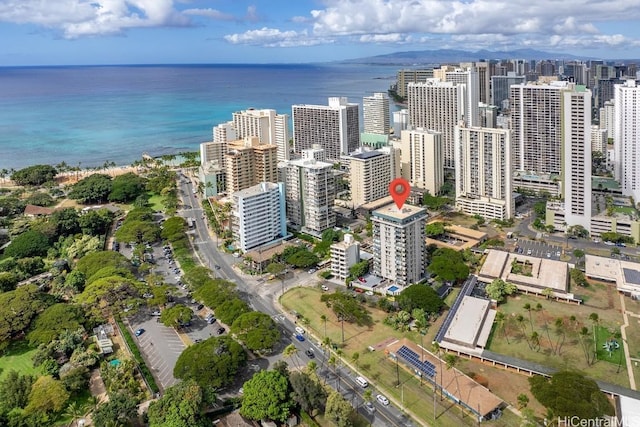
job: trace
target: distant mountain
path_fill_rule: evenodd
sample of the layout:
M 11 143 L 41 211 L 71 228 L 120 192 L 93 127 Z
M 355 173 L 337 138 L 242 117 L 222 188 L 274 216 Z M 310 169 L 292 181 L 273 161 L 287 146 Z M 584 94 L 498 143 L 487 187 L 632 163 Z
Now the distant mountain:
M 474 52 L 461 50 L 443 49 L 438 50 L 408 51 L 347 60 L 340 62 L 347 63 L 389 64 L 408 65 L 431 64 L 436 64 L 454 62 L 477 61 L 481 59 L 489 60 L 494 59 L 517 59 L 530 60 L 553 59 L 578 60 L 594 59 L 563 53 L 554 53 L 546 52 L 530 49 L 520 49 L 509 51 L 496 51 L 482 50 Z

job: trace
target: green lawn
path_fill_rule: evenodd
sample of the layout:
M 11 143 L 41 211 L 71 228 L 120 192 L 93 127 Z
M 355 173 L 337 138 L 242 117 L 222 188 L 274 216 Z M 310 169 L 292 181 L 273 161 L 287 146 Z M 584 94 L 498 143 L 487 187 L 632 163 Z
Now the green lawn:
M 507 302 L 497 308 L 506 315 L 505 330 L 497 330 L 495 325 L 488 344 L 488 349 L 495 352 L 527 360 L 558 369 L 578 369 L 593 378 L 629 387 L 629 383 L 626 369 L 618 369 L 618 355 L 615 351 L 610 361 L 606 351 L 600 351 L 605 340 L 613 335 L 619 328 L 622 318 L 619 311 L 619 299 L 617 294 L 610 295 L 611 289 L 605 287 L 601 289 L 592 285 L 589 289 L 589 306 L 578 306 L 527 295 L 520 295 L 508 298 Z M 598 336 L 599 358 L 594 364 L 588 364 L 584 346 L 578 333 L 582 327 L 586 327 L 588 331 L 585 342 L 587 354 L 592 358 L 595 345 L 593 338 L 593 324 L 589 319 L 590 313 L 598 313 L 600 329 Z M 523 307 L 528 303 L 534 308 L 539 302 L 542 306 L 542 310 L 530 312 Z M 557 318 L 563 319 L 564 327 L 557 332 L 554 324 Z M 531 337 L 535 331 L 539 338 L 540 347 L 532 345 Z M 517 322 L 517 315 L 522 315 L 524 319 L 522 323 Z M 570 319 L 571 314 L 577 318 L 573 324 Z
M 164 209 L 163 201 L 163 197 L 159 195 L 153 194 L 151 194 L 148 202 L 149 202 L 150 205 L 152 210 L 157 211 L 163 211 Z
M 32 359 L 37 350 L 29 347 L 26 341 L 14 341 L 9 347 L 5 353 L 0 358 L 0 379 L 2 379 L 7 372 L 11 370 L 15 370 L 22 374 L 40 375 L 39 369 L 34 368 Z

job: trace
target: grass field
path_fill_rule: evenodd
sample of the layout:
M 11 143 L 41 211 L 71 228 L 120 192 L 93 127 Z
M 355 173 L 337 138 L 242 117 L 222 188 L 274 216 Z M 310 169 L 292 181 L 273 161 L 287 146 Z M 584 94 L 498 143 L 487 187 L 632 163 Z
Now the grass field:
M 0 380 L 11 370 L 15 370 L 22 374 L 39 375 L 39 369 L 34 368 L 32 359 L 37 350 L 35 349 L 31 349 L 25 341 L 14 341 L 0 358 Z
M 405 337 L 419 344 L 421 336 L 414 332 L 401 333 L 382 323 L 387 313 L 376 308 L 368 307 L 374 323 L 371 327 L 360 327 L 356 325 L 344 323 L 345 342 L 342 346 L 342 329 L 334 314 L 325 304 L 320 302 L 321 291 L 313 288 L 296 288 L 287 292 L 281 299 L 282 305 L 289 311 L 294 310 L 302 316 L 301 320 L 305 328 L 321 342 L 325 335 L 325 323 L 320 319 L 323 315 L 327 317 L 326 328 L 326 335 L 342 350 L 344 362 L 357 369 L 358 373 L 373 381 L 388 397 L 392 397 L 420 418 L 421 425 L 448 426 L 474 425 L 476 420 L 467 414 L 461 415 L 461 410 L 448 400 L 441 401 L 439 395 L 436 401 L 436 418 L 434 421 L 433 400 L 433 388 L 425 382 L 421 385 L 419 378 L 393 363 L 384 353 L 381 347 L 374 351 L 369 351 L 367 347 L 379 345 L 388 340 L 393 340 Z M 518 424 L 518 417 L 506 410 L 504 416 L 499 420 L 486 423 L 495 426 L 509 426 Z M 429 348 L 429 334 L 435 334 L 435 323 L 423 339 L 426 348 Z M 357 362 L 353 360 L 353 355 L 356 351 L 359 355 Z M 399 376 L 401 386 L 397 385 Z
M 608 355 L 601 348 L 604 341 L 618 331 L 622 320 L 619 310 L 619 298 L 611 288 L 602 285 L 592 286 L 585 293 L 589 295 L 588 302 L 590 306 L 583 305 L 578 306 L 526 295 L 517 295 L 498 307 L 506 316 L 504 330 L 495 324 L 487 347 L 492 351 L 516 357 L 559 369 L 579 369 L 590 377 L 629 387 L 628 377 L 625 369 L 618 369 L 618 353 L 613 358 L 612 363 L 606 362 Z M 599 317 L 598 352 L 602 359 L 591 365 L 587 364 L 587 356 L 578 332 L 582 327 L 586 327 L 589 333 L 585 338 L 586 351 L 592 357 L 595 346 L 593 339 L 593 324 L 589 319 L 590 313 L 597 313 Z M 523 306 L 528 303 L 535 308 L 539 302 L 543 309 L 527 311 Z M 539 346 L 532 345 L 531 336 L 535 331 L 538 335 Z M 556 330 L 555 322 L 559 317 L 563 320 L 564 325 L 561 330 Z M 518 315 L 523 315 L 524 321 L 519 323 L 516 319 Z M 577 317 L 575 322 L 570 321 L 570 315 Z
M 149 203 L 151 207 L 152 210 L 157 211 L 163 211 L 164 207 L 162 203 L 163 199 L 163 197 L 159 195 L 157 195 L 150 193 Z

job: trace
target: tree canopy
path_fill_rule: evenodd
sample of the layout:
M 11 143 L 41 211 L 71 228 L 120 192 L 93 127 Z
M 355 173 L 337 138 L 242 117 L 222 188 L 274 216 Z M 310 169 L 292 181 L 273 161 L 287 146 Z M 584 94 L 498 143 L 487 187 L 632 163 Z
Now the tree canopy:
M 174 377 L 184 380 L 192 379 L 198 383 L 203 390 L 218 389 L 232 382 L 239 368 L 245 365 L 246 355 L 242 346 L 228 336 L 213 337 L 187 348 L 180 354 L 173 371 Z
M 82 272 L 87 278 L 91 278 L 94 274 L 103 268 L 108 267 L 112 267 L 130 269 L 131 265 L 130 261 L 123 255 L 118 252 L 112 251 L 99 251 L 97 252 L 93 252 L 86 255 L 79 260 L 76 266 L 76 270 Z
M 127 173 L 113 178 L 111 191 L 108 197 L 110 201 L 123 203 L 132 201 L 145 192 L 146 179 L 133 173 Z
M 344 399 L 340 393 L 332 390 L 328 395 L 325 411 L 325 417 L 332 421 L 339 427 L 350 427 L 352 424 L 350 417 L 352 410 L 350 403 Z
M 107 200 L 112 188 L 112 180 L 110 176 L 103 174 L 93 174 L 76 183 L 69 193 L 69 197 L 83 204 L 100 203 L 107 201 Z
M 40 185 L 53 180 L 58 172 L 53 166 L 47 165 L 34 165 L 18 170 L 11 175 L 11 179 L 19 185 Z
M 42 413 L 59 412 L 64 408 L 70 396 L 64 386 L 59 380 L 55 380 L 52 376 L 40 376 L 34 383 L 30 392 L 27 406 L 25 408 L 26 413 L 40 412 Z
M 406 288 L 402 291 L 397 299 L 398 304 L 400 309 L 410 313 L 415 309 L 421 309 L 430 314 L 439 313 L 444 306 L 445 305 L 442 299 L 438 296 L 437 292 L 427 285 L 420 284 L 416 284 Z
M 485 287 L 485 292 L 490 298 L 495 300 L 499 303 L 503 301 L 507 295 L 511 295 L 517 291 L 517 287 L 513 284 L 506 282 L 498 277 Z
M 58 337 L 61 332 L 67 330 L 75 331 L 79 329 L 85 321 L 83 311 L 79 306 L 69 303 L 58 303 L 47 308 L 38 315 L 33 323 L 31 330 L 27 335 L 28 340 L 32 346 L 48 343 Z
M 111 395 L 109 401 L 101 404 L 94 412 L 92 416 L 93 423 L 97 427 L 126 427 L 130 425 L 130 420 L 137 416 L 137 401 L 125 392 L 118 392 L 113 395 Z
M 203 392 L 199 385 L 193 380 L 187 380 L 166 389 L 162 397 L 158 400 L 151 402 L 148 410 L 149 424 L 152 427 L 160 426 L 175 427 L 202 427 L 210 425 L 202 415 L 202 406 L 204 402 Z
M 46 256 L 47 252 L 50 247 L 49 239 L 43 233 L 33 230 L 29 230 L 14 238 L 10 244 L 5 250 L 5 254 L 10 257 L 21 258 L 39 256 Z
M 435 251 L 431 260 L 428 270 L 442 280 L 453 282 L 465 279 L 469 276 L 469 267 L 465 264 L 462 253 L 448 248 L 440 248 Z
M 607 415 L 614 415 L 614 409 L 606 397 L 600 390 L 596 382 L 577 372 L 562 371 L 556 373 L 549 379 L 537 375 L 529 378 L 531 392 L 540 403 L 553 412 L 554 417 L 568 417 L 575 416 L 582 419 L 591 420 Z
M 360 304 L 348 294 L 340 292 L 336 292 L 331 294 L 323 294 L 320 300 L 326 303 L 327 307 L 331 308 L 338 319 L 351 323 L 355 323 L 360 326 L 366 325 L 370 325 L 372 321 L 370 314 L 365 307 Z
M 426 224 L 425 228 L 426 234 L 429 237 L 436 237 L 444 234 L 445 232 L 445 223 L 441 222 L 431 222 L 433 223 Z
M 14 336 L 26 330 L 39 312 L 45 308 L 47 304 L 44 300 L 44 296 L 40 294 L 36 285 L 25 285 L 14 290 L 0 294 L 0 350 L 6 347 Z
M 236 319 L 242 314 L 250 312 L 251 310 L 247 303 L 238 297 L 233 293 L 230 298 L 227 299 L 218 306 L 215 310 L 216 314 L 220 320 L 224 323 L 228 325 L 233 324 Z
M 264 370 L 255 374 L 251 379 L 244 383 L 243 388 L 244 392 L 240 414 L 250 419 L 257 420 L 267 419 L 281 422 L 285 422 L 289 416 L 291 409 L 293 405 L 289 395 L 289 388 L 288 379 L 278 371 L 272 370 Z
M 110 211 L 106 209 L 99 209 L 97 210 L 90 210 L 78 218 L 79 225 L 83 233 L 93 235 L 104 235 L 112 223 L 114 214 Z
M 296 371 L 291 373 L 289 378 L 291 386 L 293 390 L 292 397 L 300 406 L 305 412 L 310 413 L 315 409 L 319 409 L 325 406 L 327 396 L 325 391 L 321 384 L 309 375 L 308 373 Z
M 286 262 L 298 268 L 307 268 L 318 264 L 319 260 L 318 256 L 307 249 L 303 248 L 298 250 L 294 253 L 286 258 Z
M 271 350 L 275 344 L 279 341 L 281 335 L 273 319 L 267 314 L 254 311 L 242 314 L 236 318 L 231 327 L 231 331 L 249 350 L 256 351 L 264 351 Z
M 81 304 L 85 304 L 96 312 L 100 313 L 105 312 L 118 312 L 123 310 L 129 306 L 136 306 L 142 303 L 142 294 L 147 290 L 145 285 L 135 280 L 119 276 L 109 276 L 94 281 L 87 285 L 81 294 L 77 295 L 77 301 Z
M 190 321 L 193 315 L 193 311 L 188 307 L 182 304 L 176 304 L 176 305 L 163 311 L 160 318 L 161 322 L 166 326 L 172 327 L 176 327 L 186 323 Z

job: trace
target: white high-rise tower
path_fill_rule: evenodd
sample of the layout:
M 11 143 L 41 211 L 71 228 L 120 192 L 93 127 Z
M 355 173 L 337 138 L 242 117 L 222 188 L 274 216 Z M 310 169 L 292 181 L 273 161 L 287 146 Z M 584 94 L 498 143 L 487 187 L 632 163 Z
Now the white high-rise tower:
M 613 134 L 614 142 L 615 177 L 620 181 L 623 195 L 633 197 L 636 202 L 640 201 L 640 87 L 636 86 L 636 80 L 628 80 L 623 84 L 615 85 L 614 94 L 614 130 Z
M 364 130 L 365 133 L 379 134 L 387 135 L 390 130 L 390 120 L 389 97 L 384 93 L 375 93 L 371 96 L 367 96 L 363 98 L 363 108 Z

